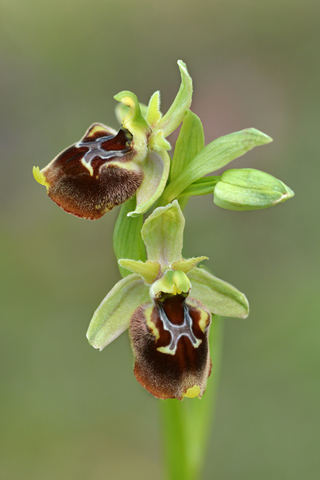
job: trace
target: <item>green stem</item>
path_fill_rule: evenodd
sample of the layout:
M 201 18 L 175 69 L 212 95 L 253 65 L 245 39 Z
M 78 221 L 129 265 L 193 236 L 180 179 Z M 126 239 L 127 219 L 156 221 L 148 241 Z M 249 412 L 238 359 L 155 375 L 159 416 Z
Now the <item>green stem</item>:
M 188 469 L 186 441 L 184 418 L 183 405 L 181 405 L 179 400 L 173 399 L 160 401 L 161 415 L 161 420 L 163 431 L 163 445 L 165 461 L 165 480 L 190 480 Z
M 161 410 L 161 418 L 163 430 L 165 469 L 165 480 L 199 480 L 204 463 L 211 422 L 214 410 L 220 361 L 222 336 L 222 319 L 213 314 L 210 330 L 209 343 L 212 362 L 212 371 L 209 378 L 206 391 L 202 399 L 186 399 L 182 402 L 176 399 L 160 400 Z M 113 238 L 115 251 L 117 258 L 131 258 L 137 260 L 145 260 L 145 249 L 141 237 L 142 217 L 127 217 L 127 213 L 135 207 L 135 199 L 131 199 L 122 206 L 116 225 Z M 121 276 L 128 275 L 128 271 L 120 267 Z
M 182 402 L 175 400 L 168 400 L 160 401 L 161 413 L 161 417 L 163 432 L 165 467 L 165 480 L 198 480 L 203 469 L 211 422 L 213 418 L 219 373 L 222 343 L 222 330 L 223 322 L 221 318 L 217 316 L 213 316 L 210 331 L 210 348 L 212 363 L 212 371 L 208 381 L 206 392 L 201 400 L 197 399 L 186 399 Z

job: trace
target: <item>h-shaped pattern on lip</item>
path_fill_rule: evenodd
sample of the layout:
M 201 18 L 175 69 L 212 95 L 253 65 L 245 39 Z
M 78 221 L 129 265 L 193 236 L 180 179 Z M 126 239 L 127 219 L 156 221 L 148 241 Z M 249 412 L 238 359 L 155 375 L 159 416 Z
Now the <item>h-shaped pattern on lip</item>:
M 202 340 L 196 338 L 192 330 L 192 319 L 190 315 L 188 305 L 184 302 L 184 319 L 182 324 L 178 325 L 172 324 L 166 314 L 162 305 L 158 304 L 160 314 L 160 318 L 162 322 L 164 330 L 170 332 L 171 336 L 171 341 L 169 345 L 156 348 L 159 352 L 168 354 L 175 355 L 177 347 L 179 341 L 182 336 L 187 336 L 195 349 L 201 344 Z
M 74 145 L 78 148 L 88 148 L 88 151 L 86 152 L 81 160 L 82 165 L 88 170 L 91 176 L 93 176 L 93 169 L 91 165 L 92 160 L 96 157 L 98 157 L 103 160 L 116 157 L 123 157 L 128 151 L 128 149 L 118 150 L 105 150 L 102 146 L 103 143 L 115 137 L 115 135 L 108 135 L 101 137 L 97 138 L 91 141 L 83 141 L 81 140 Z

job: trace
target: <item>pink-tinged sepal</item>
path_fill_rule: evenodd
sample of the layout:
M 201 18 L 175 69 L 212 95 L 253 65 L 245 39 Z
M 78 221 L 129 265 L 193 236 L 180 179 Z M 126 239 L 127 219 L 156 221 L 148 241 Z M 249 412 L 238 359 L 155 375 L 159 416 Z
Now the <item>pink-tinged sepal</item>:
M 134 195 L 141 184 L 143 179 L 143 169 L 133 161 L 136 154 L 131 142 L 132 138 L 128 130 L 122 129 L 117 133 L 101 124 L 93 124 L 87 131 L 81 140 L 60 153 L 49 165 L 42 170 L 34 169 L 34 175 L 37 181 L 47 187 L 47 192 L 51 199 L 67 212 L 79 217 L 89 219 L 97 219 L 116 206 L 123 203 Z
M 208 335 L 211 318 L 210 314 L 200 303 L 193 299 L 187 298 L 183 295 L 173 295 L 155 303 L 148 303 L 139 307 L 132 316 L 130 324 L 130 333 L 135 359 L 134 374 L 141 385 L 156 397 L 161 399 L 176 398 L 181 400 L 185 397 L 201 397 L 205 390 L 207 381 L 211 370 L 211 363 L 209 353 Z

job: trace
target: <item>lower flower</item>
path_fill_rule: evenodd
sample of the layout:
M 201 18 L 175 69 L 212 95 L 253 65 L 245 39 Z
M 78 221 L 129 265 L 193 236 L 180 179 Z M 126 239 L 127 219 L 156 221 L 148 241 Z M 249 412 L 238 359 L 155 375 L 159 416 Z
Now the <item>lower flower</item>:
M 181 254 L 184 224 L 184 219 L 178 201 L 156 209 L 145 222 L 141 231 L 149 259 L 145 262 L 128 259 L 119 259 L 119 265 L 133 273 L 118 282 L 104 299 L 94 314 L 87 333 L 87 337 L 92 346 L 101 350 L 128 328 L 135 359 L 134 374 L 141 385 L 157 398 L 165 399 L 174 398 L 181 400 L 185 397 L 201 397 L 205 391 L 207 382 L 211 369 L 208 338 L 212 314 L 245 318 L 248 314 L 248 303 L 246 297 L 234 287 L 196 266 L 208 257 L 183 259 Z

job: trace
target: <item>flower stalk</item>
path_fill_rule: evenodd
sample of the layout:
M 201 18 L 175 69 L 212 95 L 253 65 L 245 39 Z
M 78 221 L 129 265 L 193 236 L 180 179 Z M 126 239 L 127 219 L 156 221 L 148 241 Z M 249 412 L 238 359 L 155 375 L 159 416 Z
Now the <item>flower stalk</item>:
M 208 380 L 206 392 L 204 396 L 201 400 L 187 400 L 181 403 L 176 400 L 167 400 L 160 403 L 160 415 L 162 430 L 164 461 L 165 466 L 164 475 L 164 480 L 200 480 L 206 457 L 209 434 L 215 413 L 217 391 L 220 369 L 222 346 L 223 321 L 221 317 L 215 316 L 212 320 L 210 335 L 210 348 L 212 359 L 212 371 Z

